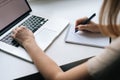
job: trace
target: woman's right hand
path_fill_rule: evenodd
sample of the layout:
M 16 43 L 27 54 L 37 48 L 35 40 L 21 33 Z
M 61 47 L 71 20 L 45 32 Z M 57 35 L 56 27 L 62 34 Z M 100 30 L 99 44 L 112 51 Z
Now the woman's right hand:
M 96 32 L 100 32 L 99 27 L 99 25 L 91 21 L 87 24 L 82 25 L 84 24 L 80 24 L 85 21 L 85 20 L 89 18 L 85 17 L 83 18 L 79 18 L 81 19 L 76 20 L 75 29 L 76 27 L 79 31 L 83 31 Z

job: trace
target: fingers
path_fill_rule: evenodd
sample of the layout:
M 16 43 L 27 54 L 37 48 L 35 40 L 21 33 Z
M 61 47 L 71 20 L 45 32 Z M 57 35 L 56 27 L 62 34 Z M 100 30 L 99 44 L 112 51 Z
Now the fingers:
M 84 18 L 81 18 L 77 20 L 76 19 L 75 28 L 76 29 L 82 31 L 87 29 L 84 28 L 88 26 L 84 25 L 80 25 L 87 19 L 89 18 L 86 17 L 82 17 Z
M 16 28 L 12 30 L 12 32 L 11 36 L 14 38 L 15 38 L 17 33 L 21 32 L 23 30 L 28 29 L 24 26 L 20 26 L 22 27 L 16 27 Z
M 100 26 L 95 23 L 91 21 L 86 24 L 83 24 L 84 22 L 85 21 L 89 18 L 85 17 L 82 17 L 84 18 L 79 18 L 81 19 L 76 20 L 75 26 L 75 30 L 83 31 L 96 32 L 100 32 L 99 27 Z
M 87 24 L 85 25 L 79 25 L 77 26 L 78 30 L 82 31 L 90 29 L 89 28 Z
M 78 27 L 76 26 L 80 25 L 80 23 L 84 22 L 87 18 L 88 17 L 83 17 L 83 18 L 76 20 L 75 26 Z
M 15 38 L 15 34 L 17 33 L 15 29 L 13 30 L 12 31 L 11 37 Z

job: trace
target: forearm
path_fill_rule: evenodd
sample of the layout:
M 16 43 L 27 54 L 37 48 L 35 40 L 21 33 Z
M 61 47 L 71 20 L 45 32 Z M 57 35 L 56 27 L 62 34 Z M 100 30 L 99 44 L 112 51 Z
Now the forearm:
M 33 42 L 31 43 L 29 45 L 29 43 L 25 45 L 24 46 L 26 50 L 31 57 L 34 63 L 37 67 L 40 72 L 44 77 L 45 79 L 52 80 L 76 80 L 80 79 L 81 80 L 86 80 L 86 77 L 88 80 L 89 75 L 87 70 L 86 63 L 82 65 L 79 65 L 78 67 L 71 69 L 66 72 L 63 72 L 59 66 L 52 60 L 46 55 L 45 54 L 39 47 L 36 43 L 37 42 Z
M 60 66 L 56 66 L 58 65 L 46 55 L 45 54 L 38 46 L 35 42 L 33 43 L 32 43 L 28 45 L 28 44 L 24 46 L 26 50 L 31 57 L 34 63 L 37 67 L 40 72 L 45 78 L 49 79 L 54 78 L 59 72 L 63 72 L 62 71 L 59 67 Z

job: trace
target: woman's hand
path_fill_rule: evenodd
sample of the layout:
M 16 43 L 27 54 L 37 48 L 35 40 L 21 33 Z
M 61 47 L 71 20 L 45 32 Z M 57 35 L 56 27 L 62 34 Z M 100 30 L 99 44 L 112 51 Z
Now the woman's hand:
M 75 27 L 76 28 L 81 31 L 85 31 L 94 32 L 100 32 L 99 27 L 99 25 L 91 21 L 87 24 L 82 25 L 84 24 L 80 24 L 85 21 L 85 20 L 89 18 L 85 17 L 80 19 L 79 18 L 76 22 Z
M 16 40 L 23 46 L 26 44 L 32 44 L 30 43 L 35 42 L 35 39 L 33 34 L 32 31 L 31 31 L 25 27 L 23 26 L 19 27 L 18 27 L 13 30 L 13 32 L 12 37 Z

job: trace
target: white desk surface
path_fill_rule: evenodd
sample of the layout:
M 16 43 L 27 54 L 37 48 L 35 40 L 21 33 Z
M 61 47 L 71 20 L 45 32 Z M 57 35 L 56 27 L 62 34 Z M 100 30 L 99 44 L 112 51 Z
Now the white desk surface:
M 34 1 L 29 2 L 33 11 L 33 13 L 42 14 L 40 13 L 48 14 L 52 16 L 54 15 L 55 16 L 62 17 L 67 19 L 71 22 L 69 23 L 74 23 L 76 19 L 81 18 L 79 17 L 89 16 L 93 14 L 93 13 L 97 13 L 97 16 L 92 20 L 98 22 L 98 15 L 99 11 L 102 1 L 100 0 L 36 0 Z M 55 41 L 46 51 L 46 55 L 47 55 L 53 59 L 59 66 L 67 63 L 75 61 L 86 58 L 87 57 L 99 54 L 103 49 L 99 48 L 85 46 L 72 44 L 65 43 L 64 40 L 67 30 L 67 28 Z M 24 76 L 38 72 L 38 71 L 34 65 L 34 64 L 29 63 L 17 58 L 0 51 L 0 80 L 12 80 L 16 78 Z

